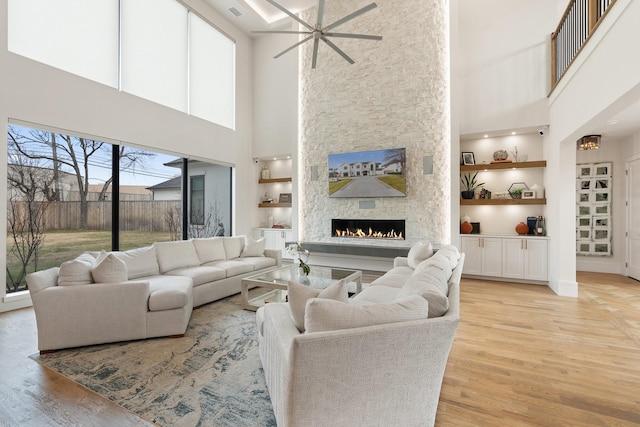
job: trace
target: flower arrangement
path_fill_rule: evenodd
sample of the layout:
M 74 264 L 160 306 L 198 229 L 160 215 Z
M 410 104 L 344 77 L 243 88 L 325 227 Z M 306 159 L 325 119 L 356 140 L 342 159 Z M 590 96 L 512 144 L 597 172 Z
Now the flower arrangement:
M 310 254 L 309 250 L 304 249 L 299 243 L 288 245 L 286 249 L 287 254 L 291 255 L 294 259 L 294 263 L 298 261 L 300 267 L 305 275 L 308 275 L 310 272 L 310 267 L 307 263 L 308 258 Z

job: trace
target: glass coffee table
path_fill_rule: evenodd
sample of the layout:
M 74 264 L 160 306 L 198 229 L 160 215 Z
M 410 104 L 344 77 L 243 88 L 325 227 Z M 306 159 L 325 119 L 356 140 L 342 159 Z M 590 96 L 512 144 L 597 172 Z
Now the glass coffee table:
M 311 266 L 311 270 L 308 276 L 301 274 L 297 266 L 288 265 L 266 272 L 244 278 L 241 282 L 241 300 L 243 308 L 254 311 L 265 304 L 271 302 L 285 302 L 287 293 L 288 281 L 294 281 L 319 289 L 323 289 L 335 282 L 343 279 L 350 285 L 355 282 L 355 291 L 350 290 L 350 293 L 359 293 L 362 289 L 362 272 L 358 270 L 353 270 L 329 267 Z M 265 294 L 249 299 L 249 288 L 263 288 L 270 289 Z

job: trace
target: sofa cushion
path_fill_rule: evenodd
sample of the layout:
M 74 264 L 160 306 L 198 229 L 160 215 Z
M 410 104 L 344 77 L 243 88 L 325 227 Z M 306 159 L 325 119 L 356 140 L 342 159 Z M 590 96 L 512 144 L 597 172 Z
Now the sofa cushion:
M 414 295 L 393 302 L 369 305 L 346 304 L 338 301 L 314 298 L 309 300 L 306 305 L 305 324 L 306 333 L 309 333 L 354 328 L 423 319 L 428 318 L 428 303 L 425 299 Z
M 277 265 L 276 259 L 269 257 L 264 256 L 260 257 L 250 257 L 240 258 L 243 263 L 251 264 L 253 266 L 253 270 L 259 270 L 265 268 L 272 267 Z
M 91 273 L 94 283 L 115 283 L 127 281 L 128 277 L 127 268 L 125 262 L 119 258 L 114 253 L 110 253 L 103 251 L 96 259 Z
M 348 288 L 347 284 L 344 280 L 340 280 L 321 290 L 292 281 L 288 281 L 288 300 L 292 319 L 295 325 L 300 332 L 305 332 L 305 309 L 307 301 L 312 298 L 329 299 L 344 302 L 348 302 Z
M 240 236 L 228 237 L 223 237 L 223 243 L 225 250 L 227 260 L 237 258 L 241 256 L 245 241 L 245 235 Z
M 181 268 L 193 267 L 199 265 L 200 261 L 196 252 L 193 242 L 189 240 L 180 240 L 182 241 L 159 242 L 153 243 L 156 248 L 158 263 L 160 269 L 160 273 L 163 273 Z
M 84 253 L 72 260 L 67 261 L 61 264 L 58 275 L 58 286 L 74 286 L 78 285 L 91 284 L 93 280 L 91 273 L 96 259 L 91 255 L 87 253 Z
M 405 284 L 399 291 L 395 300 L 400 300 L 408 296 L 419 295 L 429 302 L 428 307 L 429 317 L 439 317 L 443 315 L 448 311 L 449 303 L 447 296 L 441 289 L 442 285 L 435 283 L 436 279 L 427 272 L 418 272 L 410 277 Z M 444 285 L 448 286 L 445 281 Z
M 205 266 L 211 266 L 219 268 L 224 270 L 226 274 L 226 277 L 230 277 L 254 271 L 254 264 L 245 260 L 246 259 L 239 258 L 236 260 L 223 260 L 213 261 L 205 264 Z
M 201 265 L 216 260 L 222 260 L 226 259 L 226 255 L 223 242 L 223 237 L 213 237 L 211 238 L 199 238 L 193 239 L 193 244 L 196 250 Z
M 428 279 L 435 279 L 435 282 L 439 287 L 443 293 L 448 294 L 448 282 L 452 274 L 452 270 L 449 263 L 446 259 L 439 259 L 435 257 L 426 260 L 417 267 L 414 274 L 421 275 L 419 274 L 425 273 L 424 277 Z
M 447 259 L 452 269 L 457 266 L 460 255 L 458 248 L 452 245 L 445 245 L 439 249 L 436 253 L 439 257 L 443 257 Z
M 148 278 L 149 284 L 149 298 L 148 307 L 150 311 L 156 311 L 169 310 L 183 307 L 192 301 L 192 293 L 193 283 L 190 278 L 182 276 L 159 275 Z
M 414 270 L 408 267 L 404 267 L 411 272 L 408 274 L 395 274 L 392 272 L 388 272 L 374 280 L 370 285 L 370 287 L 377 287 L 382 286 L 389 287 L 398 288 L 402 287 L 408 278 L 413 274 Z
M 226 271 L 224 269 L 216 267 L 203 265 L 204 266 L 200 266 L 181 268 L 169 271 L 163 274 L 168 275 L 190 277 L 193 281 L 193 286 L 197 286 L 214 281 L 223 279 L 227 277 Z
M 127 268 L 128 280 L 149 276 L 158 275 L 160 272 L 157 260 L 156 251 L 154 245 L 145 247 L 128 250 L 120 252 L 114 252 L 114 255 L 124 261 Z
M 266 244 L 266 239 L 262 238 L 255 240 L 249 237 L 247 237 L 245 241 L 244 247 L 241 254 L 241 257 L 263 257 Z
M 434 252 L 432 247 L 431 242 L 424 243 L 422 242 L 418 242 L 411 247 L 408 254 L 407 259 L 409 267 L 414 269 L 423 261 L 427 259 L 432 256 Z
M 369 286 L 357 295 L 353 297 L 353 300 L 358 302 L 365 301 L 372 303 L 378 303 L 391 302 L 395 300 L 401 287 L 377 286 Z

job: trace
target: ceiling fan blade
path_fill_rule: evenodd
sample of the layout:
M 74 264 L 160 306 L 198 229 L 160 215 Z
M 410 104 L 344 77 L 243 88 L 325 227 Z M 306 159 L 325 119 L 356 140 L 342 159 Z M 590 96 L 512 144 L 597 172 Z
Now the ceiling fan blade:
M 293 45 L 275 56 L 274 55 L 274 59 L 278 58 L 284 54 L 299 46 L 309 40 L 313 38 L 313 35 L 311 35 L 298 42 Z
M 377 4 L 374 2 L 340 19 L 329 25 L 322 30 L 326 31 L 343 24 L 344 23 L 353 19 L 358 16 L 371 10 L 377 7 Z M 272 0 L 266 0 L 271 1 Z
M 355 61 L 351 59 L 348 55 L 339 48 L 325 37 L 321 37 L 322 40 L 339 54 L 347 61 L 351 64 L 355 64 Z
M 282 6 L 277 3 L 273 0 L 266 0 L 266 1 L 286 14 L 307 28 L 312 31 L 316 30 L 315 29 L 297 16 Z
M 319 0 L 318 4 L 317 23 L 317 27 L 315 27 L 319 29 L 322 28 L 323 19 L 325 4 L 325 0 Z
M 312 60 L 312 69 L 314 69 L 316 68 L 317 58 L 319 43 L 319 39 L 315 37 L 314 42 Z
M 255 30 L 250 32 L 260 34 L 308 34 L 312 34 L 312 32 L 308 31 L 295 31 L 275 30 Z
M 345 33 L 324 33 L 325 36 L 335 37 L 346 38 L 366 39 L 373 40 L 382 40 L 382 36 L 372 35 L 355 34 Z

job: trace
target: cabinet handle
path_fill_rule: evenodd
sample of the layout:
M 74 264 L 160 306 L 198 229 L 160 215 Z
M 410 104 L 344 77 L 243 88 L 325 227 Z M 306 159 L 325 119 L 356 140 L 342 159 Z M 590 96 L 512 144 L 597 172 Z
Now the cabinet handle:
M 528 244 L 527 240 L 523 240 L 524 244 L 524 249 L 527 250 L 528 248 Z

